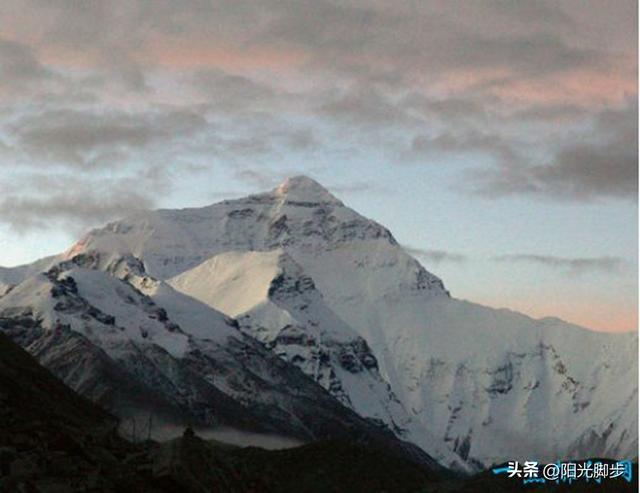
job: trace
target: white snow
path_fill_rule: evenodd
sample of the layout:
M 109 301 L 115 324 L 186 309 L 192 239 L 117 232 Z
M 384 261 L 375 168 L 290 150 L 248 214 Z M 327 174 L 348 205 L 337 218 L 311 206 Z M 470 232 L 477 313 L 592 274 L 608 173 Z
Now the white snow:
M 279 259 L 282 254 L 281 250 L 277 249 L 270 252 L 226 252 L 213 256 L 197 266 L 169 280 L 168 283 L 176 289 L 205 303 L 214 308 L 234 317 L 244 313 L 267 300 L 267 294 L 271 282 L 276 276 L 279 270 Z
M 83 298 L 106 314 L 115 316 L 116 325 L 122 328 L 127 339 L 140 344 L 156 344 L 168 351 L 173 357 L 182 357 L 188 348 L 188 338 L 185 334 L 169 332 L 163 324 L 156 319 L 150 318 L 150 314 L 141 308 L 136 301 L 136 296 L 132 289 L 121 281 L 100 271 L 84 269 L 73 269 L 65 273 L 65 277 L 73 277 Z M 127 302 L 130 298 L 133 302 Z
M 598 333 L 554 319 L 537 320 L 508 310 L 498 310 L 450 298 L 441 281 L 405 252 L 385 228 L 348 208 L 315 181 L 305 177 L 293 177 L 271 192 L 196 209 L 167 210 L 139 213 L 91 232 L 67 252 L 67 257 L 84 252 L 97 251 L 116 256 L 129 253 L 142 260 L 148 273 L 159 281 L 145 291 L 190 333 L 201 338 L 228 331 L 205 305 L 237 318 L 257 339 L 277 345 L 273 349 L 291 360 L 298 355 L 303 369 L 326 388 L 335 376 L 351 406 L 361 414 L 402 428 L 398 435 L 415 443 L 448 464 L 496 462 L 530 457 L 545 460 L 584 456 L 637 457 L 637 334 Z M 344 345 L 360 337 L 365 339 L 379 363 L 379 374 L 349 372 L 333 361 L 334 377 L 317 365 L 319 352 L 335 341 Z M 310 278 L 317 289 L 283 298 L 268 295 L 273 280 L 284 272 L 294 279 Z M 81 277 L 82 288 L 97 304 L 137 321 L 136 315 L 99 298 L 113 298 L 113 288 L 96 279 L 98 286 L 90 287 Z M 0 308 L 24 301 L 41 288 L 38 280 L 30 280 L 0 299 Z M 286 325 L 288 336 L 309 336 L 312 346 L 276 343 Z M 178 341 L 157 332 L 152 337 L 178 353 L 182 349 Z M 216 319 L 215 330 L 207 327 L 208 316 Z

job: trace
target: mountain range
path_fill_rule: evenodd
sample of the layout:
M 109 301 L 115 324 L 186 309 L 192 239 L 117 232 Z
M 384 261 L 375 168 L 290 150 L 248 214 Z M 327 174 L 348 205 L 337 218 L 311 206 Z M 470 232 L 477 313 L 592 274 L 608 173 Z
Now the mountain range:
M 291 177 L 272 191 L 199 208 L 139 212 L 90 232 L 65 252 L 24 266 L 0 269 L 0 329 L 73 389 L 118 416 L 127 433 L 158 435 L 189 426 L 213 430 L 227 429 L 304 442 L 344 438 L 360 444 L 377 444 L 426 467 L 476 471 L 509 460 L 551 461 L 575 457 L 636 458 L 638 445 L 637 410 L 637 333 L 600 333 L 553 318 L 535 319 L 504 309 L 494 309 L 454 298 L 441 281 L 401 247 L 388 229 L 348 208 L 321 185 L 306 176 Z

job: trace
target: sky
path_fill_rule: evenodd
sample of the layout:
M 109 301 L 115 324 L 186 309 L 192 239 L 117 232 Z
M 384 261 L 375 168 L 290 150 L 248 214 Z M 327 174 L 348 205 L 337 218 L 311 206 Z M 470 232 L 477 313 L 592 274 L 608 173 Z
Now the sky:
M 620 331 L 638 328 L 638 179 L 637 2 L 623 0 L 451 1 L 383 0 L 138 1 L 4 0 L 0 6 L 0 266 L 18 265 L 64 250 L 87 229 L 143 208 L 199 206 L 271 188 L 290 175 L 305 174 L 317 179 L 352 208 L 390 228 L 397 240 L 444 282 L 454 296 L 497 307 L 508 307 L 537 317 L 554 316 L 598 330 Z

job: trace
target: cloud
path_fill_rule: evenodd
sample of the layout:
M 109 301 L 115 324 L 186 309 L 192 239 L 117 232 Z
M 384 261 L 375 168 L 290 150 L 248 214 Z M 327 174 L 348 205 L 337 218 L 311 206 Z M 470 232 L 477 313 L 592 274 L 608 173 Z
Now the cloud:
M 319 152 L 342 157 L 358 151 L 415 162 L 438 153 L 441 158 L 482 155 L 470 174 L 460 173 L 459 182 L 488 197 L 531 195 L 538 198 L 586 201 L 601 198 L 630 198 L 636 191 L 632 127 L 616 129 L 612 120 L 588 131 L 595 114 L 617 109 L 628 98 L 636 95 L 637 46 L 636 5 L 632 0 L 608 4 L 578 0 L 523 2 L 488 0 L 481 2 L 400 1 L 391 3 L 275 0 L 241 5 L 233 0 L 168 2 L 118 1 L 107 7 L 99 2 L 85 2 L 77 9 L 60 2 L 6 0 L 0 4 L 0 21 L 5 28 L 0 43 L 0 139 L 15 156 L 2 162 L 24 167 L 70 167 L 99 175 L 109 169 L 142 168 L 163 159 L 215 163 L 244 172 L 261 159 L 286 172 L 292 156 L 316 163 Z M 273 182 L 244 175 L 246 183 Z
M 471 123 L 478 122 L 486 124 L 489 120 L 491 109 L 491 98 L 485 98 L 481 99 L 471 95 L 450 96 L 446 98 L 440 97 L 428 97 L 419 93 L 413 92 L 400 99 L 399 104 L 405 111 L 418 114 L 426 121 L 436 120 L 439 122 L 461 124 L 466 126 Z
M 110 173 L 105 176 L 89 176 L 72 172 L 41 172 L 16 175 L 11 183 L 0 183 L 0 223 L 4 223 L 17 232 L 24 233 L 36 230 L 49 230 L 56 229 L 69 232 L 75 235 L 83 233 L 86 229 L 100 225 L 108 221 L 120 218 L 137 211 L 155 208 L 159 205 L 158 201 L 172 191 L 177 176 L 181 176 L 185 172 L 202 172 L 200 168 L 188 164 L 180 166 L 162 165 L 150 166 L 137 171 L 125 170 L 120 173 Z
M 609 73 L 628 68 L 634 52 L 631 41 L 635 28 L 632 20 L 633 7 L 622 1 L 607 7 L 607 16 L 602 15 L 602 8 L 583 9 L 539 0 L 534 7 L 524 2 L 489 1 L 461 6 L 455 2 L 396 2 L 392 5 L 357 1 L 346 4 L 314 0 L 276 1 L 239 6 L 231 0 L 154 4 L 118 1 L 111 10 L 95 3 L 83 5 L 82 9 L 70 9 L 63 3 L 20 2 L 20 10 L 9 0 L 0 9 L 4 25 L 11 25 L 14 37 L 26 39 L 43 54 L 47 62 L 61 67 L 79 63 L 110 78 L 131 79 L 133 89 L 148 83 L 158 69 L 180 71 L 190 68 L 203 68 L 201 80 L 206 86 L 207 72 L 213 74 L 216 84 L 233 81 L 229 79 L 217 80 L 216 71 L 277 66 L 276 81 L 295 73 L 317 78 L 319 83 L 340 81 L 420 87 L 422 83 L 438 81 L 451 89 L 453 80 L 464 76 L 471 87 L 502 91 L 508 85 L 527 79 L 540 80 L 547 76 L 579 69 L 607 68 Z M 248 77 L 237 79 L 239 90 L 245 90 Z
M 591 258 L 567 258 L 547 255 L 525 254 L 516 254 L 493 257 L 496 262 L 519 263 L 531 263 L 544 266 L 549 268 L 562 270 L 574 275 L 597 272 L 612 273 L 619 273 L 625 264 L 624 259 L 617 257 L 607 256 Z
M 198 69 L 191 76 L 191 83 L 198 92 L 205 97 L 208 102 L 215 105 L 217 109 L 235 110 L 250 109 L 254 111 L 263 106 L 274 102 L 277 95 L 275 89 L 246 77 L 226 72 L 218 68 Z
M 479 188 L 480 193 L 494 197 L 515 194 L 545 196 L 561 201 L 574 200 L 591 200 L 605 197 L 637 199 L 638 182 L 637 156 L 632 143 L 613 143 L 602 146 L 588 145 L 574 145 L 560 151 L 552 164 L 518 168 L 508 168 L 493 172 L 486 177 L 486 181 Z
M 0 64 L 1 70 L 0 85 L 0 89 L 13 92 L 35 83 L 41 82 L 52 77 L 53 73 L 39 61 L 31 48 L 25 44 L 5 39 L 0 36 Z
M 165 145 L 178 139 L 191 136 L 206 127 L 207 123 L 202 115 L 188 110 L 177 109 L 132 113 L 113 111 L 101 113 L 93 111 L 82 111 L 72 109 L 48 110 L 25 117 L 12 124 L 11 134 L 14 138 L 16 147 L 30 157 L 25 163 L 38 166 L 48 162 L 54 162 L 67 166 L 83 167 L 122 164 L 123 156 L 127 151 L 144 148 L 154 144 Z
M 567 40 L 567 35 L 580 36 L 578 29 L 569 30 L 571 16 L 548 3 L 538 8 L 505 6 L 503 2 L 489 2 L 461 7 L 453 2 L 396 2 L 393 6 L 356 2 L 345 5 L 326 2 L 286 2 L 280 5 L 274 4 L 271 10 L 272 16 L 255 35 L 256 42 L 297 48 L 307 54 L 307 64 L 315 67 L 330 68 L 338 73 L 351 75 L 404 74 L 404 79 L 425 71 L 440 73 L 467 67 L 475 69 L 506 69 L 518 75 L 528 75 L 563 71 L 601 60 L 603 54 L 597 45 L 584 46 Z M 546 23 L 540 21 L 540 12 L 545 12 L 549 19 Z
M 455 253 L 442 250 L 432 249 L 425 249 L 404 245 L 403 248 L 411 255 L 417 256 L 428 262 L 436 264 L 445 263 L 455 263 L 457 264 L 462 263 L 468 260 L 467 256 L 459 253 Z
M 527 122 L 570 122 L 580 118 L 589 117 L 589 112 L 585 108 L 575 104 L 567 103 L 551 103 L 549 104 L 534 104 L 515 111 L 508 117 L 514 121 Z
M 134 211 L 152 208 L 155 204 L 154 197 L 135 187 L 124 187 L 119 183 L 108 190 L 84 189 L 71 192 L 62 190 L 37 196 L 5 195 L 0 201 L 0 221 L 12 227 L 15 231 L 24 232 L 31 230 L 41 230 L 63 228 L 78 233 L 84 229 L 110 220 L 124 216 Z
M 368 126 L 374 126 L 396 124 L 406 124 L 416 121 L 410 115 L 397 104 L 377 91 L 372 87 L 362 86 L 348 89 L 341 94 L 328 98 L 317 107 L 319 114 L 341 121 Z
M 539 196 L 565 201 L 570 200 L 586 201 L 603 198 L 637 199 L 638 189 L 638 147 L 637 102 L 633 102 L 622 109 L 606 110 L 597 115 L 593 130 L 583 138 L 561 146 L 548 164 L 532 164 L 520 163 L 504 160 L 497 169 L 474 171 L 476 192 L 491 197 L 519 194 Z
M 422 135 L 415 136 L 410 143 L 409 156 L 419 157 L 431 153 L 449 153 L 453 154 L 468 153 L 485 153 L 493 156 L 501 162 L 510 163 L 517 159 L 516 142 L 509 141 L 498 135 L 494 134 L 488 134 L 480 131 L 472 130 L 471 131 L 455 133 L 447 131 L 433 137 Z

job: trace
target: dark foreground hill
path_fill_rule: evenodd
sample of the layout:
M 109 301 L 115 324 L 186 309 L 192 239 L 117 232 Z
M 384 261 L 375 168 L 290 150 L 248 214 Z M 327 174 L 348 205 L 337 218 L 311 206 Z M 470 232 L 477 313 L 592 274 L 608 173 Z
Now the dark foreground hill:
M 117 422 L 115 418 L 75 393 L 42 367 L 28 354 L 0 333 L 0 444 L 0 491 L 12 492 L 97 491 L 170 491 L 153 485 L 151 472 L 138 470 L 127 462 L 128 458 L 139 451 L 137 447 L 119 437 L 116 432 Z
M 56 493 L 61 492 L 182 492 L 191 493 L 366 492 L 490 492 L 494 493 L 527 491 L 544 492 L 637 491 L 633 485 L 619 481 L 599 485 L 545 486 L 535 485 L 525 488 L 518 482 L 486 473 L 470 478 L 455 478 L 426 468 L 384 450 L 339 440 L 321 441 L 294 448 L 272 451 L 252 447 L 240 448 L 203 440 L 188 431 L 180 438 L 160 444 L 151 442 L 133 444 L 117 435 L 117 419 L 75 393 L 38 364 L 31 356 L 0 333 L 0 492 Z
M 320 491 L 418 491 L 421 486 L 443 476 L 387 452 L 338 441 L 327 441 L 287 450 L 271 451 L 255 448 L 238 448 L 205 441 L 187 432 L 182 438 L 161 444 L 150 442 L 133 444 L 117 435 L 117 419 L 74 392 L 37 363 L 35 359 L 0 333 L 0 480 L 0 491 L 49 492 L 235 492 Z

